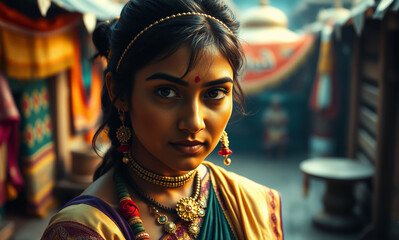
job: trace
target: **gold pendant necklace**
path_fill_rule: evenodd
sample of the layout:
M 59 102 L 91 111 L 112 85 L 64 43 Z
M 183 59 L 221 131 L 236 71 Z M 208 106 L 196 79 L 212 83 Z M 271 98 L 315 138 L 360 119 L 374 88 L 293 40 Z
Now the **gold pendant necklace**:
M 169 221 L 167 215 L 161 214 L 157 208 L 161 209 L 166 212 L 175 213 L 183 220 L 190 223 L 188 230 L 188 234 L 193 237 L 196 238 L 200 230 L 199 225 L 194 221 L 205 216 L 205 211 L 206 205 L 205 201 L 200 199 L 201 182 L 201 178 L 196 168 L 185 175 L 174 177 L 165 177 L 149 171 L 138 164 L 134 159 L 131 153 L 127 154 L 128 160 L 129 168 L 141 178 L 149 182 L 166 187 L 178 187 L 183 185 L 196 176 L 196 182 L 195 191 L 192 197 L 185 197 L 181 199 L 176 203 L 176 209 L 164 206 L 144 192 L 132 178 L 128 178 L 136 193 L 151 206 L 156 217 L 156 222 L 163 226 L 165 232 L 172 234 L 177 238 L 176 231 L 176 225 L 173 221 Z
M 193 237 L 196 238 L 200 231 L 199 225 L 195 222 L 197 218 L 201 218 L 205 216 L 205 212 L 206 204 L 204 200 L 200 200 L 200 192 L 201 180 L 198 172 L 196 180 L 197 180 L 195 193 L 193 197 L 185 197 L 179 200 L 176 205 L 176 210 L 175 210 L 177 214 L 181 219 L 185 221 L 190 222 L 188 229 L 188 234 Z M 168 220 L 168 218 L 165 214 L 161 214 L 157 208 L 153 204 L 152 208 L 156 216 L 156 220 L 158 224 L 163 225 L 165 232 L 172 234 L 177 238 L 176 231 L 177 228 L 174 222 Z

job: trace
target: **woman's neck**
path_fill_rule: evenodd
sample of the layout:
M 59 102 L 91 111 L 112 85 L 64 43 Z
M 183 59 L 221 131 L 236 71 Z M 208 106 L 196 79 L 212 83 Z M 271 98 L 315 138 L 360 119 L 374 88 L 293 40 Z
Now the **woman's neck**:
M 186 183 L 179 187 L 165 187 L 148 181 L 139 176 L 137 173 L 129 169 L 129 176 L 137 186 L 130 186 L 137 195 L 141 195 L 145 194 L 149 197 L 153 199 L 163 205 L 170 208 L 174 208 L 176 204 L 180 199 L 184 197 L 188 197 L 194 195 L 196 186 L 196 178 L 194 177 L 188 180 Z M 146 202 L 146 199 L 141 199 L 145 202 Z M 142 191 L 142 193 L 138 193 L 138 191 Z

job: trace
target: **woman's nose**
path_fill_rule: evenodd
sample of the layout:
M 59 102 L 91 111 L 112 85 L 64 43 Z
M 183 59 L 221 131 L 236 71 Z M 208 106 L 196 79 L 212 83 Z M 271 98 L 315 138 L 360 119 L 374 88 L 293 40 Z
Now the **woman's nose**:
M 204 111 L 203 107 L 200 102 L 196 100 L 186 104 L 181 110 L 180 116 L 181 116 L 178 123 L 178 129 L 186 131 L 190 133 L 197 133 L 204 129 L 205 129 L 204 115 Z

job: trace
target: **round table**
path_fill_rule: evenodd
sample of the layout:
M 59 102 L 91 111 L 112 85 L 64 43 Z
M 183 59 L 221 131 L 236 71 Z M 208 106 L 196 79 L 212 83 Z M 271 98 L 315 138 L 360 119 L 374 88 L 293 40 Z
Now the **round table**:
M 354 213 L 354 207 L 356 203 L 353 190 L 354 190 L 354 184 L 360 181 L 365 181 L 371 179 L 375 170 L 372 165 L 360 162 L 354 159 L 340 158 L 319 158 L 313 158 L 303 161 L 300 165 L 300 169 L 305 175 L 305 177 L 311 177 L 326 181 L 326 190 L 323 196 L 323 209 L 315 215 L 313 217 L 313 222 L 315 226 L 326 230 L 341 231 L 355 229 L 361 225 L 361 221 Z

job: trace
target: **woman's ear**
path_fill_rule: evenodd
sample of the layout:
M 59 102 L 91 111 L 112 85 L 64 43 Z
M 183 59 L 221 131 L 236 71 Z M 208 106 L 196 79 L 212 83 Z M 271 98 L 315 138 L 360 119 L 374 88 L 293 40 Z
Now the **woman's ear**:
M 124 112 L 128 112 L 128 110 L 127 103 L 118 98 L 115 102 L 115 100 L 116 96 L 113 90 L 114 88 L 114 84 L 112 80 L 112 74 L 109 72 L 108 72 L 105 77 L 105 81 L 108 93 L 110 100 L 118 110 L 122 110 Z

